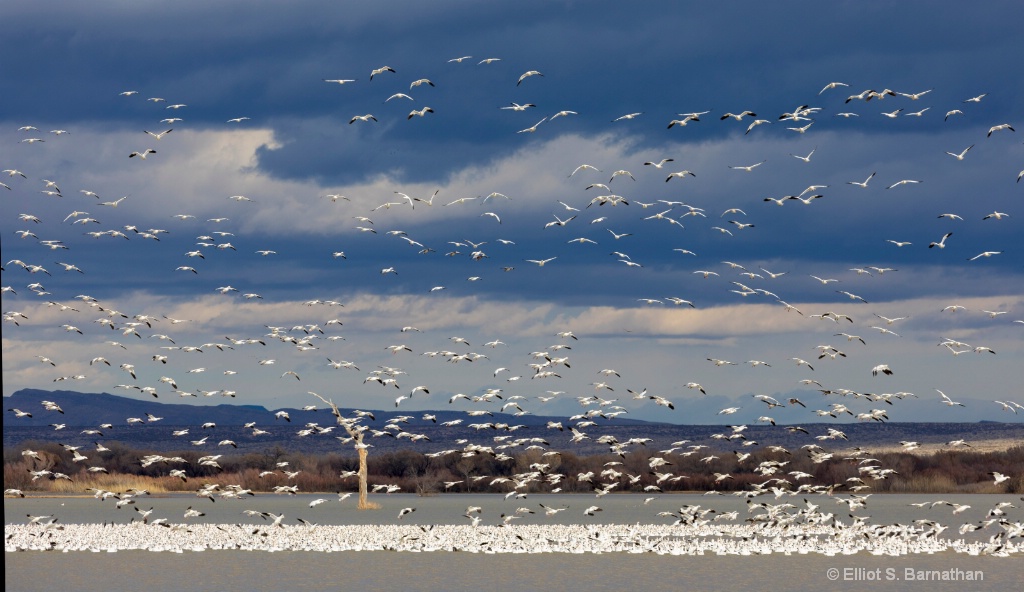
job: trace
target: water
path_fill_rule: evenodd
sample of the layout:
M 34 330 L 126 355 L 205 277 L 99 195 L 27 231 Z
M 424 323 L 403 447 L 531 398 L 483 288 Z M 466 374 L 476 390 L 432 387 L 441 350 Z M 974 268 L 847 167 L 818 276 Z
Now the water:
M 598 499 L 592 494 L 530 494 L 524 499 L 505 499 L 501 494 L 453 494 L 422 497 L 411 494 L 371 495 L 369 500 L 382 506 L 379 510 L 357 511 L 355 496 L 339 502 L 336 494 L 283 495 L 263 493 L 237 500 L 219 499 L 215 502 L 189 494 L 166 494 L 138 497 L 135 506 L 144 510 L 156 508 L 151 518 L 168 518 L 173 523 L 183 522 L 185 509 L 190 506 L 207 514 L 203 517 L 188 519 L 189 523 L 231 524 L 238 523 L 262 524 L 261 520 L 245 516 L 242 510 L 257 510 L 287 515 L 284 524 L 298 524 L 299 517 L 317 524 L 399 524 L 398 515 L 403 508 L 411 507 L 417 510 L 400 521 L 407 524 L 469 524 L 463 515 L 469 505 L 482 507 L 482 524 L 499 524 L 501 514 L 510 514 L 523 507 L 536 511 L 516 523 L 573 524 L 670 524 L 673 519 L 656 516 L 661 511 L 678 511 L 682 505 L 697 505 L 720 512 L 739 511 L 739 522 L 749 517 L 746 498 L 729 495 L 715 496 L 696 494 L 661 494 L 650 496 L 635 494 L 611 494 Z M 866 508 L 851 513 L 866 516 L 875 524 L 907 523 L 919 519 L 930 519 L 955 526 L 953 532 L 963 523 L 980 521 L 997 502 L 1014 502 L 1018 508 L 1007 509 L 1010 519 L 1022 520 L 1021 500 L 1009 495 L 970 494 L 887 494 L 869 496 Z M 55 515 L 64 523 L 126 522 L 140 516 L 130 506 L 117 510 L 113 500 L 100 501 L 90 497 L 30 497 L 22 499 L 4 499 L 4 524 L 24 523 L 26 515 Z M 753 498 L 752 502 L 789 503 L 801 508 L 807 505 L 804 500 L 819 506 L 819 511 L 835 513 L 839 518 L 848 520 L 849 508 L 837 500 L 850 499 L 850 495 L 785 496 L 777 500 L 769 495 Z M 949 505 L 919 508 L 909 504 L 942 500 L 972 506 L 955 517 Z M 583 511 L 593 504 L 603 508 L 593 516 L 584 516 Z M 553 508 L 568 508 L 551 516 L 546 515 L 540 504 Z M 329 501 L 312 508 L 310 502 L 321 498 Z M 647 497 L 655 498 L 645 505 Z
M 8 552 L 5 557 L 5 585 L 8 590 L 113 590 L 142 588 L 146 590 L 335 590 L 376 589 L 476 591 L 484 586 L 520 590 L 548 590 L 554 587 L 609 589 L 730 590 L 781 586 L 788 590 L 928 590 L 1019 590 L 1021 576 L 1020 557 L 998 558 L 947 552 L 898 557 L 863 554 L 837 557 L 819 555 L 705 556 L 662 556 L 651 554 L 499 554 L 444 552 L 427 553 L 374 551 L 329 553 L 218 551 L 158 553 L 144 551 L 96 552 Z M 380 510 L 359 512 L 353 498 L 338 503 L 336 495 L 259 496 L 242 501 L 202 499 L 183 494 L 140 499 L 142 509 L 155 508 L 153 517 L 166 517 L 180 524 L 186 506 L 197 507 L 208 514 L 188 522 L 262 524 L 262 520 L 242 515 L 243 508 L 286 514 L 285 524 L 296 524 L 298 516 L 320 524 L 397 524 L 401 507 L 417 508 L 400 522 L 416 524 L 467 524 L 464 514 L 468 505 L 482 506 L 482 524 L 497 524 L 500 515 L 524 506 L 538 512 L 520 519 L 517 524 L 669 524 L 673 519 L 656 516 L 659 511 L 677 511 L 681 505 L 700 505 L 720 512 L 739 511 L 738 523 L 749 517 L 744 499 L 729 496 L 661 495 L 646 505 L 640 495 L 532 495 L 519 501 L 492 494 L 421 497 L 399 494 L 370 498 L 383 506 Z M 1006 518 L 1019 523 L 1024 516 L 1019 499 L 1003 495 L 878 495 L 868 498 L 868 506 L 853 513 L 879 525 L 929 518 L 949 526 L 943 538 L 986 539 L 994 530 L 961 536 L 955 532 L 960 524 L 980 521 L 998 501 L 1016 502 Z M 90 498 L 30 498 L 4 500 L 6 524 L 24 524 L 26 515 L 56 515 L 62 523 L 127 522 L 138 513 Z M 982 571 L 982 582 L 928 582 L 904 580 L 907 569 Z M 849 511 L 835 499 L 848 496 L 812 496 L 806 499 L 845 519 Z M 917 509 L 908 503 L 942 499 L 972 507 L 955 517 L 947 504 Z M 755 502 L 790 503 L 804 508 L 803 497 L 787 497 L 776 501 L 761 495 Z M 568 509 L 549 517 L 538 505 Z M 582 515 L 590 504 L 604 508 L 593 517 Z M 310 509 L 308 503 L 320 496 L 331 501 Z M 839 581 L 829 580 L 827 569 L 839 569 Z
M 829 591 L 902 590 L 928 592 L 1010 591 L 1019 590 L 1022 574 L 1019 558 L 970 557 L 951 553 L 898 558 L 861 555 L 836 558 L 817 556 L 704 556 L 700 557 L 617 554 L 590 555 L 546 554 L 509 556 L 460 553 L 416 553 L 360 552 L 324 553 L 284 552 L 277 553 L 217 551 L 183 554 L 136 551 L 113 553 L 8 553 L 5 558 L 5 588 L 12 592 L 71 590 L 83 592 L 140 589 L 150 592 L 192 590 L 259 591 L 300 590 L 304 592 L 351 590 L 425 590 L 478 592 L 481 588 L 523 591 L 562 589 L 610 590 L 688 590 L 727 591 L 768 589 Z M 923 570 L 982 570 L 984 579 L 980 582 L 923 582 L 902 580 L 906 567 Z M 828 568 L 882 570 L 883 581 L 831 581 L 827 574 Z M 888 568 L 894 569 L 898 580 L 884 580 Z

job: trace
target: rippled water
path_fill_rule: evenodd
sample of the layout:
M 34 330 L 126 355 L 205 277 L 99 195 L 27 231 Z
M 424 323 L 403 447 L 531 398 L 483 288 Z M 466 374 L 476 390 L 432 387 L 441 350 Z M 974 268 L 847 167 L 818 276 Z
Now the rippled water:
M 8 553 L 5 559 L 5 587 L 11 591 L 73 590 L 82 592 L 115 590 L 178 591 L 187 590 L 318 591 L 323 590 L 408 591 L 425 590 L 478 592 L 483 589 L 526 591 L 567 589 L 592 590 L 718 590 L 731 592 L 766 589 L 831 591 L 900 590 L 936 592 L 978 590 L 1019 591 L 1022 575 L 1019 558 L 970 557 L 951 553 L 898 558 L 861 555 L 836 558 L 817 556 L 705 556 L 701 557 L 611 554 L 597 555 L 546 554 L 509 556 L 462 553 L 414 553 L 364 552 L 322 553 L 284 552 L 277 553 L 217 551 L 177 554 L 134 551 L 114 553 Z M 906 567 L 918 570 L 981 570 L 984 578 L 982 582 L 927 582 L 903 580 Z M 851 579 L 860 570 L 881 570 L 883 581 L 831 581 L 827 569 L 850 569 Z M 889 567 L 897 580 L 885 580 Z
M 688 557 L 629 554 L 567 554 L 495 555 L 457 552 L 399 553 L 382 551 L 337 553 L 214 551 L 176 553 L 122 552 L 46 552 L 6 553 L 5 584 L 8 590 L 319 590 L 478 590 L 482 587 L 517 590 L 548 590 L 556 588 L 663 590 L 730 590 L 781 588 L 785 590 L 1019 590 L 1023 572 L 1018 558 L 974 557 L 950 552 L 906 557 L 793 555 Z M 659 511 L 676 509 L 685 504 L 697 504 L 724 512 L 738 509 L 741 521 L 748 516 L 745 499 L 691 495 L 662 495 L 645 506 L 642 495 L 612 495 L 596 500 L 593 495 L 532 495 L 524 500 L 505 500 L 501 495 L 453 495 L 421 498 L 411 495 L 375 496 L 381 510 L 357 512 L 353 498 L 339 504 L 335 496 L 258 496 L 244 501 L 198 499 L 191 495 L 143 498 L 138 505 L 179 523 L 189 504 L 208 513 L 197 521 L 257 524 L 262 521 L 242 515 L 243 508 L 284 513 L 289 525 L 298 517 L 322 524 L 396 524 L 399 509 L 412 506 L 418 510 L 401 521 L 417 524 L 464 524 L 469 521 L 461 515 L 469 505 L 482 506 L 483 524 L 496 524 L 500 515 L 525 506 L 539 512 L 518 521 L 527 524 L 562 523 L 669 523 L 672 519 L 656 517 Z M 960 524 L 979 521 L 998 501 L 1022 502 L 1010 496 L 974 495 L 960 496 L 890 495 L 869 497 L 868 507 L 855 513 L 879 525 L 928 518 L 950 526 L 944 537 L 960 538 L 956 531 Z M 139 514 L 90 498 L 5 499 L 5 523 L 25 523 L 25 515 L 53 514 L 64 523 L 126 522 Z M 905 569 L 982 571 L 983 582 L 907 582 Z M 832 497 L 815 495 L 807 500 L 845 519 L 849 512 Z M 972 506 L 955 517 L 949 505 L 918 509 L 907 504 L 942 499 Z M 553 516 L 544 516 L 539 504 L 568 509 Z M 605 509 L 593 517 L 583 516 L 583 509 L 595 503 Z M 1008 509 L 1010 520 L 1021 521 L 1024 510 Z M 804 505 L 802 497 L 768 501 Z M 331 501 L 310 509 L 309 502 L 320 497 Z M 839 581 L 829 580 L 829 568 L 839 569 Z
M 482 524 L 498 524 L 501 514 L 510 514 L 523 506 L 537 512 L 516 523 L 576 524 L 637 523 L 669 524 L 673 519 L 656 516 L 660 511 L 677 511 L 682 505 L 696 505 L 722 512 L 739 511 L 741 521 L 748 516 L 746 499 L 734 496 L 711 496 L 696 494 L 663 494 L 655 496 L 615 494 L 597 498 L 591 494 L 531 494 L 525 499 L 505 499 L 501 494 L 455 494 L 421 497 L 411 494 L 375 495 L 370 499 L 381 506 L 380 510 L 357 511 L 355 496 L 340 502 L 335 494 L 308 494 L 294 495 L 260 494 L 240 500 L 211 500 L 188 494 L 141 496 L 135 505 L 141 509 L 155 508 L 152 518 L 167 517 L 172 522 L 183 522 L 185 509 L 190 506 L 206 513 L 204 517 L 188 519 L 189 523 L 262 523 L 243 514 L 243 510 L 269 511 L 287 516 L 283 524 L 296 524 L 299 517 L 318 524 L 397 524 L 399 511 L 408 506 L 417 510 L 400 521 L 409 524 L 469 524 L 464 515 L 468 506 L 480 506 Z M 869 517 L 871 523 L 884 524 L 927 518 L 946 524 L 977 522 L 998 502 L 1015 502 L 1015 506 L 1024 506 L 1021 500 L 1008 495 L 971 494 L 967 495 L 887 494 L 868 497 L 867 507 L 852 513 Z M 57 516 L 62 523 L 126 522 L 140 515 L 129 506 L 118 510 L 112 500 L 100 501 L 90 497 L 57 498 L 49 497 L 30 497 L 22 499 L 4 499 L 4 524 L 23 523 L 27 514 Z M 775 504 L 790 503 L 802 508 L 806 506 L 805 499 L 819 506 L 820 512 L 832 512 L 844 520 L 851 513 L 841 499 L 849 499 L 850 495 L 814 496 L 758 497 L 752 501 Z M 911 503 L 941 500 L 972 506 L 955 517 L 950 506 L 914 507 Z M 551 516 L 545 515 L 540 505 L 567 509 Z M 584 516 L 583 511 L 594 504 L 603 508 L 593 516 Z M 309 502 L 321 498 L 329 501 L 310 509 Z M 1019 508 L 1007 510 L 1020 519 L 1024 514 Z M 648 504 L 643 503 L 649 497 L 655 497 Z

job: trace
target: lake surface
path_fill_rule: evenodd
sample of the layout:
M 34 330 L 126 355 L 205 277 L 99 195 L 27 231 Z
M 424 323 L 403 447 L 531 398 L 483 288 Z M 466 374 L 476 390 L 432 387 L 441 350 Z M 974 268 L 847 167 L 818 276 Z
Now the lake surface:
M 768 585 L 789 590 L 1018 590 L 1022 576 L 1020 555 L 1003 558 L 951 552 L 893 557 L 863 554 L 830 557 L 818 554 L 723 555 L 675 556 L 635 553 L 574 554 L 570 553 L 504 554 L 445 552 L 342 551 L 334 552 L 209 550 L 159 553 L 139 550 L 115 552 L 9 552 L 5 554 L 5 584 L 8 590 L 279 590 L 479 590 L 482 586 L 520 590 L 547 590 L 551 588 L 709 590 L 763 589 Z M 419 497 L 409 494 L 371 496 L 382 508 L 374 511 L 356 511 L 354 497 L 338 503 L 336 495 L 281 496 L 263 493 L 246 500 L 210 500 L 179 494 L 141 498 L 137 505 L 175 523 L 184 523 L 184 509 L 191 505 L 207 514 L 188 523 L 237 524 L 265 527 L 266 521 L 244 515 L 241 510 L 251 509 L 285 514 L 284 524 L 295 525 L 299 517 L 318 524 L 357 525 L 364 524 L 465 525 L 470 521 L 462 515 L 470 505 L 481 506 L 481 524 L 493 526 L 520 507 L 534 509 L 515 524 L 591 524 L 595 532 L 614 524 L 671 524 L 674 518 L 657 516 L 660 511 L 678 511 L 682 505 L 699 505 L 721 513 L 738 511 L 737 525 L 756 513 L 748 512 L 746 500 L 732 496 L 662 495 L 644 505 L 645 496 L 622 494 L 597 499 L 592 495 L 532 495 L 518 500 L 492 494 Z M 1020 498 L 1003 495 L 876 495 L 868 498 L 867 507 L 852 512 L 874 524 L 906 523 L 927 518 L 950 527 L 939 536 L 950 539 L 987 540 L 994 529 L 960 535 L 957 531 L 962 523 L 977 523 L 999 502 L 1012 502 L 1019 507 L 1006 509 L 1008 519 L 1019 523 L 1024 515 Z M 55 515 L 65 524 L 114 522 L 122 524 L 140 516 L 133 509 L 115 509 L 112 499 L 31 497 L 5 500 L 5 524 L 25 524 L 27 515 Z M 962 578 L 980 571 L 983 581 L 908 581 L 908 567 L 916 575 L 923 569 Z M 836 501 L 850 496 L 810 496 L 805 499 L 849 522 L 847 505 Z M 956 516 L 947 504 L 918 508 L 908 504 L 941 500 L 972 506 Z M 776 500 L 762 495 L 753 501 L 806 507 L 803 495 Z M 593 504 L 604 509 L 591 518 L 582 511 Z M 548 517 L 539 505 L 566 509 Z M 400 509 L 413 506 L 417 510 L 398 521 Z M 308 503 L 321 497 L 330 501 L 310 508 Z M 837 580 L 829 579 L 830 568 L 836 569 Z

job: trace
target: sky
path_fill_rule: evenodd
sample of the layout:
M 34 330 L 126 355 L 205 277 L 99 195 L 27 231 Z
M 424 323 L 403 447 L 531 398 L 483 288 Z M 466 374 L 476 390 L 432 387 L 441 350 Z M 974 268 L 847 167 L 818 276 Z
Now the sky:
M 570 415 L 613 399 L 631 418 L 680 423 L 859 421 L 854 415 L 884 408 L 892 421 L 1022 421 L 998 401 L 1023 403 L 1024 257 L 1022 250 L 1024 135 L 1022 114 L 1020 3 L 990 1 L 953 14 L 922 2 L 883 4 L 840 2 L 812 11 L 804 3 L 554 2 L 381 2 L 350 6 L 312 0 L 283 5 L 250 3 L 4 2 L 0 17 L 15 25 L 0 40 L 6 56 L 0 112 L 0 236 L 3 252 L 3 393 L 38 387 L 150 397 L 125 385 L 156 388 L 160 401 L 295 407 L 316 403 L 311 390 L 347 407 L 396 409 L 408 410 L 501 408 L 511 395 L 521 410 L 539 415 Z M 501 388 L 501 402 L 447 401 L 456 394 L 478 395 Z M 366 380 L 382 368 L 397 369 L 395 385 Z M 837 403 L 855 414 L 821 415 Z M 868 101 L 850 96 L 892 90 Z

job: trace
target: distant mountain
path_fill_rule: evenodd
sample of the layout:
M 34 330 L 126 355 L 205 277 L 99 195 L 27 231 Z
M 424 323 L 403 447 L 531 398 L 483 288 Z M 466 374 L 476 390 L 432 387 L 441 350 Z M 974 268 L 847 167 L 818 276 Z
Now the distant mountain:
M 15 418 L 9 411 L 4 426 L 48 426 L 54 423 L 65 423 L 69 427 L 93 427 L 106 422 L 122 427 L 130 416 L 146 419 L 146 412 L 162 418 L 163 425 L 199 425 L 206 422 L 213 422 L 219 425 L 242 425 L 254 421 L 260 424 L 274 423 L 274 413 L 281 410 L 288 411 L 293 420 L 301 419 L 301 425 L 308 421 L 318 421 L 323 425 L 333 424 L 333 418 L 317 418 L 300 409 L 288 408 L 269 410 L 262 406 L 226 404 L 211 406 L 161 402 L 155 399 L 138 399 L 103 393 L 98 394 L 69 391 L 49 391 L 34 389 L 24 389 L 4 398 L 4 409 L 16 408 L 32 413 L 32 418 Z M 397 416 L 412 416 L 418 419 L 427 413 L 435 415 L 438 423 L 462 418 L 466 423 L 483 422 L 497 422 L 531 426 L 544 425 L 549 421 L 565 421 L 564 417 L 526 415 L 520 416 L 497 412 L 481 418 L 468 418 L 465 411 L 443 410 L 428 411 L 372 410 L 377 420 L 382 422 Z M 615 422 L 620 425 L 657 425 L 657 423 L 616 417 Z M 64 414 L 44 410 L 40 403 L 44 400 L 55 402 L 63 409 Z M 328 407 L 320 403 L 317 410 L 321 415 Z M 339 408 L 343 414 L 351 415 L 352 408 Z
M 306 423 L 315 422 L 324 427 L 336 425 L 334 419 L 324 407 L 311 412 L 289 408 L 290 422 L 275 418 L 274 411 L 261 406 L 224 404 L 212 406 L 178 404 L 102 394 L 24 389 L 3 400 L 5 409 L 16 408 L 33 413 L 33 418 L 17 418 L 7 410 L 3 430 L 4 448 L 30 440 L 77 444 L 103 440 L 161 452 L 188 449 L 191 441 L 210 435 L 210 442 L 197 450 L 215 449 L 217 440 L 230 439 L 238 443 L 238 452 L 261 451 L 277 446 L 303 453 L 351 452 L 351 447 L 342 447 L 334 437 L 344 433 L 299 438 L 296 434 Z M 372 410 L 376 419 L 364 423 L 378 431 L 387 420 L 403 415 L 411 418 L 401 426 L 406 430 L 426 435 L 431 440 L 411 445 L 391 437 L 367 437 L 367 441 L 379 451 L 405 449 L 427 452 L 460 447 L 456 440 L 466 438 L 478 442 L 509 434 L 503 430 L 467 428 L 469 424 L 501 423 L 525 426 L 514 433 L 514 437 L 543 438 L 553 448 L 583 454 L 607 453 L 609 447 L 593 442 L 600 435 L 610 435 L 622 442 L 631 438 L 652 438 L 651 447 L 666 448 L 679 439 L 711 446 L 711 450 L 726 451 L 737 449 L 742 443 L 712 438 L 716 434 L 732 431 L 725 426 L 664 424 L 617 417 L 611 420 L 595 417 L 596 425 L 584 429 L 592 438 L 579 444 L 570 444 L 568 427 L 563 431 L 545 427 L 549 420 L 569 424 L 565 417 L 523 416 L 496 413 L 491 417 L 468 417 L 464 411 L 414 411 Z M 828 428 L 841 429 L 849 439 L 819 442 L 833 448 L 896 446 L 900 440 L 912 440 L 927 444 L 942 444 L 956 439 L 1024 442 L 1024 424 L 989 422 L 974 423 L 890 423 L 867 422 L 847 424 L 824 423 L 802 424 L 805 431 L 789 431 L 786 426 L 752 425 L 743 431 L 746 440 L 785 446 L 792 449 L 819 441 L 814 437 L 825 434 Z M 130 427 L 125 420 L 130 417 L 147 418 L 147 412 L 162 420 Z M 100 436 L 80 433 L 85 428 L 95 428 L 106 422 L 114 425 Z M 242 426 L 252 421 L 270 434 L 254 436 Z M 44 399 L 58 404 L 66 413 L 44 410 L 41 403 Z M 173 429 L 190 428 L 186 437 L 172 437 Z M 458 418 L 464 422 L 449 428 L 440 423 Z M 218 425 L 213 430 L 203 430 L 200 426 L 209 421 Z M 55 431 L 51 424 L 67 424 L 67 428 Z M 436 416 L 437 423 L 422 418 L 428 413 Z M 351 415 L 351 409 L 340 409 L 344 415 Z
M 246 423 L 252 421 L 264 422 L 273 418 L 273 414 L 262 406 L 225 404 L 210 406 L 164 403 L 155 400 L 137 399 L 102 393 L 83 393 L 72 391 L 48 391 L 36 389 L 24 389 L 4 398 L 4 409 L 16 408 L 33 414 L 32 418 L 14 418 L 12 413 L 8 411 L 5 423 L 14 426 L 48 426 L 54 423 L 66 423 L 69 428 L 94 427 L 104 423 L 124 426 L 128 417 L 146 418 L 146 412 L 164 418 L 162 423 L 177 425 L 199 424 L 210 421 L 225 425 Z M 64 414 L 46 410 L 40 405 L 43 400 L 51 401 L 63 408 Z

